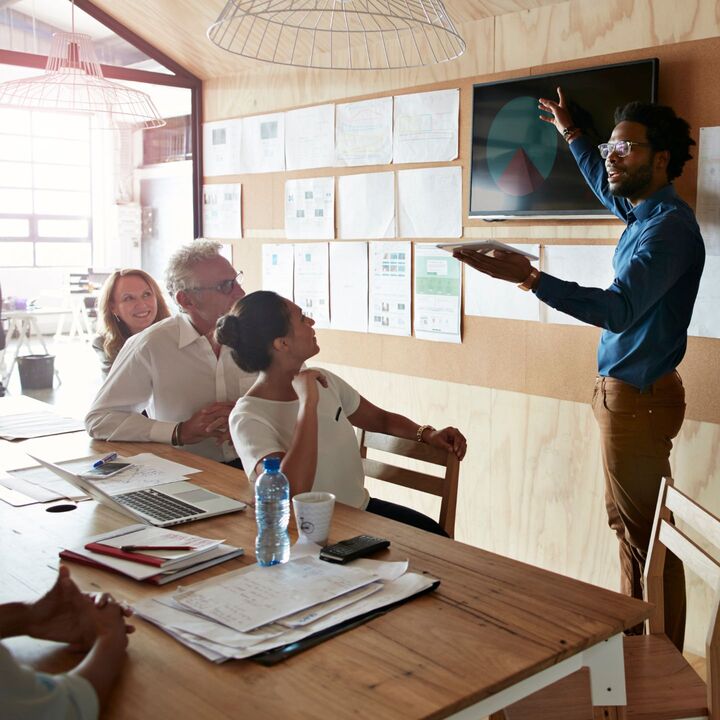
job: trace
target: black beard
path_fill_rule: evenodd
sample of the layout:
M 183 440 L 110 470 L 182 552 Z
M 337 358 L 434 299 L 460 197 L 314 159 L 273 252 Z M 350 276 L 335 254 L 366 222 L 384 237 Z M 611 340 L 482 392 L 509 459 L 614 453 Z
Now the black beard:
M 611 195 L 618 197 L 631 198 L 638 196 L 651 184 L 652 178 L 652 166 L 648 164 L 638 168 L 631 174 L 626 175 L 621 181 L 609 187 Z

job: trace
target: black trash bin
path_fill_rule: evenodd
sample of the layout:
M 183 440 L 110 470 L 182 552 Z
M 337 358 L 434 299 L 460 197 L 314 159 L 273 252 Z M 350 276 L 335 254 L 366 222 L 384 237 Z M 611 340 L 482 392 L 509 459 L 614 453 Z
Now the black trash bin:
M 51 388 L 53 387 L 54 372 L 54 355 L 44 354 L 46 355 L 31 355 L 19 356 L 17 359 L 22 390 L 29 390 Z

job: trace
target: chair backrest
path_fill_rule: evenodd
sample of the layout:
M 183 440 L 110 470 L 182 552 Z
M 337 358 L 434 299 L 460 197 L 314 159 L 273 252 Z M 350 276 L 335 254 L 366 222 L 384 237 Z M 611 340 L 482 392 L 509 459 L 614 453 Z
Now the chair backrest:
M 720 551 L 720 520 L 683 493 L 674 487 L 672 478 L 663 478 L 659 495 L 651 538 L 650 549 L 645 569 L 645 599 L 655 606 L 648 622 L 650 633 L 664 633 L 663 573 L 666 550 L 670 550 L 683 564 L 701 578 L 714 592 L 713 610 L 706 640 L 706 655 L 708 698 L 708 705 L 712 710 L 712 716 L 720 710 L 720 563 L 687 535 L 673 524 L 673 520 L 682 522 L 684 527 L 691 528 L 701 540 Z
M 454 454 L 416 441 L 399 438 L 380 433 L 358 430 L 358 439 L 364 470 L 366 476 L 438 496 L 442 499 L 440 513 L 438 522 L 450 537 L 454 537 L 454 531 L 459 470 L 459 462 Z M 442 477 L 402 467 L 367 457 L 368 448 L 434 464 L 445 468 Z

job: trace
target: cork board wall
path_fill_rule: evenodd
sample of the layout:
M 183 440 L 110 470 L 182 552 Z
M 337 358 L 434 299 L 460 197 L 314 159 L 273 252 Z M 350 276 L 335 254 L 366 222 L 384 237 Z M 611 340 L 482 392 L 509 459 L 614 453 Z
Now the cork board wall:
M 463 317 L 463 341 L 461 345 L 437 344 L 411 338 L 319 330 L 320 359 L 326 362 L 457 382 L 567 400 L 589 402 L 596 365 L 597 328 L 546 324 L 478 317 Z M 544 245 L 561 244 L 615 244 L 624 226 L 615 220 L 522 220 L 493 223 L 467 218 L 471 130 L 472 84 L 653 57 L 660 58 L 659 102 L 670 105 L 691 123 L 695 140 L 701 126 L 720 125 L 720 95 L 715 90 L 720 69 L 720 38 L 712 38 L 486 75 L 360 96 L 335 98 L 335 102 L 455 87 L 460 87 L 460 155 L 453 164 L 463 167 L 464 238 L 496 238 L 511 242 L 539 242 Z M 427 165 L 404 165 L 369 166 L 210 178 L 207 182 L 242 182 L 243 240 L 232 242 L 234 263 L 245 271 L 247 290 L 260 289 L 261 247 L 264 242 L 284 242 L 284 183 L 288 179 L 406 169 Z M 720 340 L 690 337 L 686 357 L 679 369 L 687 389 L 688 418 L 720 423 L 720 384 L 716 382 L 720 359 Z M 694 206 L 696 193 L 697 163 L 695 159 L 686 164 L 683 176 L 675 182 L 679 194 Z

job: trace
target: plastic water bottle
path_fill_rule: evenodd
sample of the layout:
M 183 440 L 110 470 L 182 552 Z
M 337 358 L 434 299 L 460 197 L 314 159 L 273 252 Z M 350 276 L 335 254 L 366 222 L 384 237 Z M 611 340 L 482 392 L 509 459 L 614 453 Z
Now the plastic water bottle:
M 264 471 L 257 480 L 255 485 L 256 517 L 258 529 L 255 547 L 256 558 L 259 565 L 267 566 L 288 562 L 290 553 L 290 542 L 287 529 L 290 515 L 289 486 L 288 478 L 280 471 L 280 458 L 270 457 L 263 460 Z

